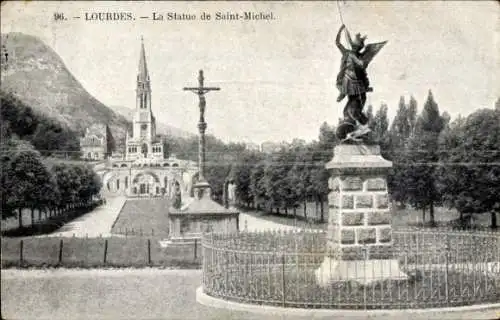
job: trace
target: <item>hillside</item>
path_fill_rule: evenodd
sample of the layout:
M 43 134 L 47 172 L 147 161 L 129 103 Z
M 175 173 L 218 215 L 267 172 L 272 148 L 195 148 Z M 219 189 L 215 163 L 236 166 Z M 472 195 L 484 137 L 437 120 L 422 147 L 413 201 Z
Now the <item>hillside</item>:
M 86 127 L 93 123 L 100 122 L 108 122 L 117 140 L 123 139 L 128 122 L 123 116 L 117 114 L 88 93 L 69 71 L 58 54 L 36 37 L 20 33 L 10 33 L 1 35 L 2 43 L 9 55 L 6 69 L 2 70 L 1 79 L 2 90 L 10 92 L 26 104 L 30 106 L 35 110 L 58 120 L 79 132 L 83 132 Z
M 33 108 L 34 112 L 40 113 L 60 121 L 80 134 L 84 132 L 85 128 L 94 123 L 107 123 L 110 127 L 118 145 L 123 145 L 126 129 L 130 124 L 131 116 L 114 111 L 89 94 L 86 90 L 67 68 L 58 54 L 42 41 L 36 37 L 21 33 L 1 34 L 1 42 L 9 56 L 6 64 L 2 56 L 1 90 L 11 93 L 25 104 Z M 158 124 L 158 133 L 184 137 L 188 134 L 179 129 L 162 124 Z

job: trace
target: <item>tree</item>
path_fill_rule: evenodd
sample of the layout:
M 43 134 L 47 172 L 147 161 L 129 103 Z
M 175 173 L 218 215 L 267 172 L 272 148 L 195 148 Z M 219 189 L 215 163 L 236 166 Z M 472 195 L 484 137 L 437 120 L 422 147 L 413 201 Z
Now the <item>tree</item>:
M 14 197 L 16 197 L 17 207 L 19 211 L 19 216 L 20 228 L 22 224 L 21 212 L 22 208 L 31 208 L 31 223 L 34 224 L 34 209 L 40 210 L 43 205 L 47 202 L 46 194 L 57 187 L 51 183 L 54 181 L 51 174 L 42 162 L 39 153 L 33 150 L 21 150 L 12 158 L 11 167 L 12 176 L 15 181 L 12 185 Z
M 73 174 L 73 166 L 68 165 L 63 163 L 59 163 L 52 166 L 52 171 L 56 180 L 58 187 L 59 195 L 59 199 L 55 202 L 55 207 L 60 210 L 67 207 L 66 206 L 74 201 L 74 192 L 73 188 L 77 185 L 73 179 L 80 179 Z
M 290 150 L 293 158 L 293 164 L 287 175 L 287 183 L 289 190 L 286 201 L 287 206 L 293 207 L 294 217 L 295 217 L 297 208 L 302 202 L 306 207 L 307 193 L 307 189 L 309 181 L 309 169 L 307 165 L 310 153 L 305 141 L 296 139 L 292 142 Z M 305 215 L 306 219 L 307 215 Z
M 439 159 L 438 148 L 438 141 L 439 135 L 444 126 L 444 122 L 439 112 L 438 106 L 434 99 L 431 91 L 429 91 L 428 97 L 421 114 L 417 120 L 416 127 L 414 135 L 410 138 L 408 146 L 408 151 L 405 163 L 404 183 L 407 197 L 410 203 L 417 208 L 422 209 L 425 222 L 425 210 L 429 208 L 430 220 L 431 225 L 435 225 L 434 208 L 436 202 L 440 201 L 441 197 L 436 186 L 436 165 Z
M 386 104 L 382 104 L 380 108 L 378 109 L 373 121 L 373 127 L 372 127 L 374 138 L 379 144 L 381 148 L 381 155 L 385 158 L 390 157 L 390 142 L 388 129 L 389 127 L 389 122 L 387 112 L 388 114 L 388 108 Z
M 336 131 L 334 126 L 330 126 L 325 122 L 320 126 L 319 141 L 315 148 L 317 153 L 319 153 L 321 158 L 318 160 L 328 161 L 331 159 L 333 152 L 333 148 L 339 143 L 338 139 L 336 135 Z
M 255 203 L 255 206 L 259 209 L 266 206 L 268 200 L 268 196 L 266 192 L 265 185 L 264 177 L 267 160 L 262 160 L 253 167 L 251 171 L 250 180 L 250 191 Z
M 388 133 L 389 124 L 388 117 L 387 112 L 388 114 L 388 108 L 386 104 L 382 104 L 380 108 L 378 109 L 374 118 L 373 130 L 377 139 L 379 141 L 383 139 Z
M 323 164 L 319 166 L 314 166 L 311 171 L 310 176 L 310 186 L 307 190 L 307 194 L 312 194 L 314 197 L 316 202 L 319 202 L 321 206 L 320 211 L 321 209 L 321 213 L 320 220 L 323 221 L 324 219 L 324 212 L 323 203 L 327 196 L 329 191 L 328 184 L 329 174 Z
M 47 156 L 53 154 L 57 151 L 79 151 L 79 142 L 75 132 L 67 128 L 65 128 L 56 121 L 51 119 L 41 118 L 33 134 L 29 138 L 37 150 L 41 151 L 42 154 Z
M 267 161 L 264 170 L 264 175 L 263 179 L 268 201 L 266 207 L 270 209 L 276 208 L 278 213 L 280 213 L 280 208 L 284 206 L 286 211 L 289 204 L 289 198 L 291 191 L 290 182 L 288 178 L 288 172 L 291 168 L 294 160 L 292 155 L 284 146 L 277 153 L 272 156 L 272 161 Z
M 402 96 L 399 103 L 398 110 L 394 119 L 391 125 L 390 134 L 390 141 L 392 148 L 391 159 L 394 159 L 399 156 L 400 153 L 404 152 L 405 147 L 411 132 L 411 123 L 408 110 L 405 103 L 404 97 Z
M 409 126 L 409 134 L 408 138 L 414 134 L 416 127 L 418 109 L 418 105 L 416 99 L 412 96 L 411 95 L 407 111 L 407 116 L 406 116 Z
M 21 140 L 20 140 L 15 137 L 8 139 L 3 139 L 0 144 L 1 152 L 0 167 L 1 165 L 1 180 L 0 187 L 2 206 L 2 218 L 14 215 L 16 210 L 19 210 L 19 219 L 21 219 L 21 211 L 24 207 L 21 191 L 19 187 L 19 181 L 16 176 L 13 166 L 12 167 L 13 161 L 17 156 L 18 152 L 22 150 L 28 150 L 35 151 L 32 145 L 22 140 Z M 20 226 L 22 226 L 22 220 L 20 220 Z
M 462 219 L 464 214 L 490 213 L 491 228 L 498 228 L 497 215 L 500 211 L 500 168 L 497 163 L 500 156 L 500 111 L 488 109 L 481 109 L 470 115 L 465 121 L 459 119 L 443 132 L 440 138 L 441 162 L 439 185 L 447 204 L 457 209 L 460 213 Z
M 373 111 L 373 107 L 370 103 L 370 105 L 368 105 L 366 109 L 365 114 L 366 115 L 368 119 L 368 123 L 370 127 L 371 128 L 373 129 L 372 125 L 373 125 L 374 116 Z
M 405 103 L 404 97 L 401 97 L 396 115 L 391 125 L 391 128 L 388 134 L 387 152 L 383 155 L 386 159 L 393 161 L 393 167 L 388 177 L 388 185 L 390 194 L 393 200 L 397 201 L 403 206 L 407 201 L 407 190 L 405 186 L 405 178 L 406 168 L 404 164 L 406 155 L 408 140 L 412 131 L 411 127 L 412 119 L 412 114 L 408 110 Z M 416 110 L 416 101 L 415 106 L 411 108 Z
M 2 138 L 7 139 L 15 135 L 19 138 L 30 142 L 34 147 L 45 155 L 49 155 L 56 151 L 79 151 L 79 140 L 75 132 L 57 121 L 41 114 L 36 114 L 33 110 L 11 94 L 0 91 L 1 113 Z
M 0 108 L 2 125 L 8 122 L 10 130 L 8 134 L 15 134 L 21 138 L 32 135 L 38 124 L 38 119 L 30 107 L 24 104 L 18 99 L 14 97 L 11 93 L 7 93 L 3 91 L 0 91 L 0 103 L 2 107 Z

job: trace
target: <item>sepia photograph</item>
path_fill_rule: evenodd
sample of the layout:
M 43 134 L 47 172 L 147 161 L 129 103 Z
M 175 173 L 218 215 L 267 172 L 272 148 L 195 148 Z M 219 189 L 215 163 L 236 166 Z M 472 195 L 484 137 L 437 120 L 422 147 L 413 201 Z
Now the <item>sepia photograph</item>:
M 0 84 L 1 320 L 138 319 L 206 320 L 337 319 L 500 319 L 500 4 L 496 1 L 419 1 L 334 0 L 328 1 L 5 1 L 1 3 Z

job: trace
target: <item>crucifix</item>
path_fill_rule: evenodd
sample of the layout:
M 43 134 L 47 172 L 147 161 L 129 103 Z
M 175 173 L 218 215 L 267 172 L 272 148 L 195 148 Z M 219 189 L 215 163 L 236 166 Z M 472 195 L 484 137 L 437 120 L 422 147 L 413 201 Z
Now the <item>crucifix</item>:
M 203 70 L 200 69 L 198 79 L 199 84 L 198 87 L 184 87 L 183 90 L 192 92 L 199 96 L 199 100 L 200 116 L 198 125 L 199 133 L 199 152 L 198 156 L 199 176 L 199 183 L 206 185 L 205 176 L 204 177 L 205 169 L 205 132 L 207 125 L 204 118 L 206 105 L 205 94 L 211 91 L 218 91 L 221 89 L 217 87 L 204 87 L 204 81 Z

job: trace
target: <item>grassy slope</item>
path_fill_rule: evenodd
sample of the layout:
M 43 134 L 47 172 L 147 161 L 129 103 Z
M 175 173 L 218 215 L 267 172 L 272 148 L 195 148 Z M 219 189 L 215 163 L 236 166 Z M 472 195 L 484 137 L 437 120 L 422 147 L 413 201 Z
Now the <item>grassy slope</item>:
M 130 237 L 115 237 L 107 239 L 101 238 L 71 238 L 49 237 L 37 238 L 32 237 L 28 238 L 2 238 L 1 248 L 2 252 L 2 267 L 79 267 L 83 268 L 100 267 L 137 267 L 154 266 L 188 268 L 198 268 L 200 264 L 201 248 L 197 245 L 197 258 L 195 259 L 194 245 L 162 248 L 159 242 L 160 238 Z M 23 244 L 23 262 L 20 261 L 21 240 Z M 60 241 L 63 241 L 61 261 L 59 261 Z M 150 251 L 151 263 L 149 263 L 148 248 L 148 238 L 150 242 Z M 106 240 L 107 241 L 106 262 L 104 259 Z
M 157 199 L 133 200 L 127 200 L 112 229 L 112 233 L 119 234 L 151 235 L 160 236 L 168 236 L 168 209 L 170 205 L 169 199 L 159 198 Z

